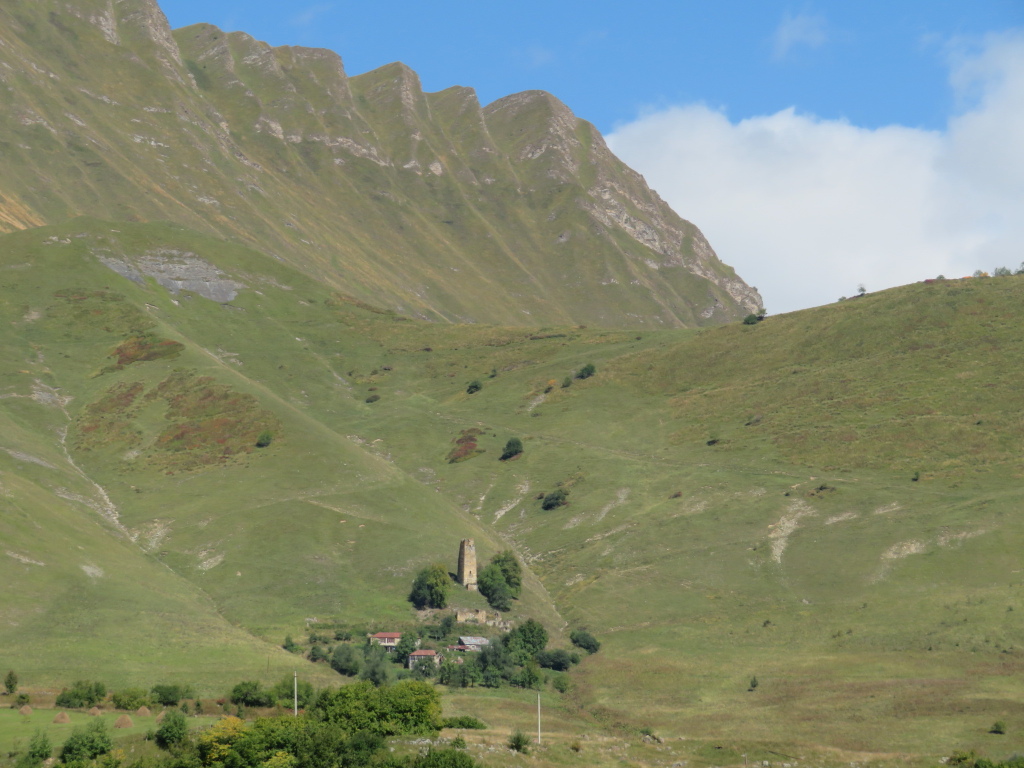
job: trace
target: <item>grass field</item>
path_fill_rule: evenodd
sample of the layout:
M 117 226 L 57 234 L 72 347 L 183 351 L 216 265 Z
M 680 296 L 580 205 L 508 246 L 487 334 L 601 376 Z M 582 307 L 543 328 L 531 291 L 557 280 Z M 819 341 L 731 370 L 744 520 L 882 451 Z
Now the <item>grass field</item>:
M 620 739 L 642 727 L 686 743 L 785 753 L 935 757 L 966 747 L 999 757 L 1024 747 L 1024 699 L 1019 690 L 1024 579 L 1020 572 L 1021 393 L 1016 385 L 1021 342 L 1014 323 L 1024 279 L 1006 278 L 912 286 L 799 313 L 704 331 L 616 331 L 568 326 L 527 329 L 428 323 L 381 311 L 331 292 L 269 257 L 171 226 L 83 221 L 4 237 L 2 269 L 18 278 L 0 296 L 0 415 L 4 426 L 0 468 L 6 504 L 0 577 L 18 588 L 0 599 L 0 640 L 27 685 L 53 688 L 83 676 L 119 685 L 187 681 L 216 696 L 242 678 L 278 679 L 298 662 L 278 646 L 320 622 L 385 628 L 418 621 L 405 598 L 415 571 L 438 560 L 454 571 L 459 539 L 473 537 L 482 559 L 511 546 L 527 567 L 524 596 L 511 615 L 542 619 L 558 647 L 567 645 L 566 628 L 588 627 L 605 645 L 573 672 L 560 733 Z M 95 257 L 131 261 L 160 249 L 194 253 L 245 287 L 227 304 L 118 276 Z M 519 693 L 470 691 L 449 703 L 495 712 L 494 733 L 515 726 Z M 456 438 L 477 429 L 477 454 L 448 464 Z M 340 679 L 324 666 L 301 662 L 304 675 L 321 685 Z M 568 505 L 544 512 L 538 494 L 567 490 Z M 526 448 L 515 461 L 498 461 L 503 445 L 515 435 Z M 458 591 L 455 605 L 479 608 L 481 596 Z M 986 733 L 996 719 L 1008 723 L 1006 737 Z M 598 371 L 591 379 L 572 378 L 588 363 Z M 254 436 L 267 429 L 272 441 L 257 449 Z

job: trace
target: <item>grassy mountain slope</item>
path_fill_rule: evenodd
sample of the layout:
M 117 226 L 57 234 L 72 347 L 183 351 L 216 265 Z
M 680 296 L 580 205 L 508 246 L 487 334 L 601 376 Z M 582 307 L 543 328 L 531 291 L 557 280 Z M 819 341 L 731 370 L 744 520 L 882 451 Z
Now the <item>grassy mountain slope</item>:
M 245 35 L 201 24 L 172 32 L 153 0 L 111 4 L 103 0 L 67 4 L 17 0 L 0 8 L 0 87 L 9 106 L 0 117 L 4 172 L 0 186 L 0 231 L 63 221 L 80 213 L 114 220 L 171 221 L 272 253 L 319 281 L 354 297 L 410 315 L 439 320 L 525 325 L 582 322 L 607 326 L 691 327 L 729 321 L 760 307 L 760 296 L 719 261 L 696 227 L 678 217 L 637 175 L 612 155 L 595 129 L 550 96 L 539 92 L 518 94 L 482 108 L 470 88 L 425 95 L 414 72 L 398 63 L 349 79 L 336 53 L 290 46 L 274 49 Z
M 1000 718 L 1016 733 L 1024 726 L 1024 704 L 1013 681 L 1020 668 L 1021 603 L 1019 493 L 1020 398 L 1009 363 L 1021 346 L 1012 321 L 1024 287 L 1019 277 L 912 286 L 745 326 L 640 333 L 564 326 L 531 329 L 425 323 L 346 299 L 272 257 L 175 226 L 78 221 L 2 236 L 3 343 L 4 489 L 14 514 L 3 516 L 4 539 L 18 542 L 1 566 L 34 598 L 34 629 L 26 634 L 25 602 L 5 592 L 3 638 L 17 666 L 54 677 L 47 628 L 62 621 L 68 603 L 50 597 L 92 589 L 100 621 L 84 658 L 96 673 L 145 680 L 153 668 L 121 669 L 123 650 L 150 636 L 131 618 L 140 608 L 178 600 L 206 642 L 236 636 L 235 670 L 260 663 L 265 643 L 302 630 L 305 619 L 393 622 L 414 619 L 404 597 L 414 570 L 437 559 L 453 568 L 458 539 L 473 535 L 483 557 L 511 544 L 528 566 L 527 593 L 514 615 L 540 617 L 556 635 L 567 625 L 586 626 L 605 642 L 575 673 L 571 699 L 599 722 L 632 722 L 668 735 L 774 743 L 782 753 L 816 744 L 847 750 L 938 753 L 960 746 L 985 746 L 985 729 Z M 448 464 L 457 437 L 478 428 L 478 455 Z M 544 512 L 536 495 L 560 487 L 569 491 L 567 506 Z M 497 457 L 511 435 L 524 440 L 524 455 L 504 464 Z M 164 654 L 160 669 L 185 674 L 183 657 Z M 126 534 L 106 520 L 99 485 Z M 561 384 L 590 362 L 598 375 Z M 269 428 L 272 444 L 257 450 L 253 437 Z M 31 515 L 55 535 L 33 537 Z M 480 597 L 459 591 L 456 601 L 469 606 Z

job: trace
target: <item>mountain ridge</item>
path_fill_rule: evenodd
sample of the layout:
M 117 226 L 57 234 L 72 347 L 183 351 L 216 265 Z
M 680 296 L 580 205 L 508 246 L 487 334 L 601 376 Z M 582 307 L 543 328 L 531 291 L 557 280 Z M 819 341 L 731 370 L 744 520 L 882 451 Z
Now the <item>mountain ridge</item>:
M 481 107 L 473 91 L 460 86 L 425 94 L 414 72 L 398 62 L 349 78 L 339 55 L 321 49 L 267 46 L 246 34 L 200 24 L 172 31 L 154 2 L 94 3 L 91 8 L 17 2 L 7 10 L 4 84 L 14 103 L 6 124 L 15 140 L 6 144 L 1 219 L 10 229 L 86 214 L 103 218 L 174 221 L 270 251 L 348 294 L 407 314 L 456 322 L 587 323 L 609 326 L 696 326 L 735 319 L 761 307 L 759 295 L 722 263 L 695 226 L 679 218 L 641 179 L 613 156 L 597 131 L 549 94 L 525 91 Z M 78 179 L 76 184 L 39 185 L 47 179 Z

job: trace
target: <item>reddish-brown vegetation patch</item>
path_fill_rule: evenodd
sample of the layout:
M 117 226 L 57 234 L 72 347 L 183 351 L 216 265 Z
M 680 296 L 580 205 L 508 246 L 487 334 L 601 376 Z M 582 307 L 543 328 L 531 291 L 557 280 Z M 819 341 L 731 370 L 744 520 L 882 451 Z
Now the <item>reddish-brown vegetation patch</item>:
M 454 439 L 455 446 L 449 453 L 447 457 L 448 463 L 456 463 L 465 461 L 485 451 L 477 447 L 477 437 L 482 434 L 482 430 L 475 428 L 470 428 L 462 431 L 458 437 Z
M 149 334 L 138 333 L 133 335 L 121 343 L 110 353 L 109 357 L 114 357 L 117 361 L 115 365 L 107 367 L 104 372 L 122 369 L 132 363 L 176 358 L 185 347 L 181 343 Z
M 142 435 L 133 423 L 137 400 L 144 390 L 144 385 L 140 382 L 121 382 L 109 388 L 99 400 L 86 407 L 75 423 L 75 447 L 81 450 L 91 450 L 111 445 L 135 446 L 141 441 Z
M 168 406 L 166 418 L 172 422 L 157 437 L 153 445 L 153 461 L 166 469 L 186 470 L 225 462 L 234 455 L 251 453 L 263 431 L 278 432 L 279 424 L 275 416 L 262 408 L 255 397 L 238 392 L 208 377 L 201 377 L 190 371 L 176 371 L 146 395 L 147 399 L 163 398 Z

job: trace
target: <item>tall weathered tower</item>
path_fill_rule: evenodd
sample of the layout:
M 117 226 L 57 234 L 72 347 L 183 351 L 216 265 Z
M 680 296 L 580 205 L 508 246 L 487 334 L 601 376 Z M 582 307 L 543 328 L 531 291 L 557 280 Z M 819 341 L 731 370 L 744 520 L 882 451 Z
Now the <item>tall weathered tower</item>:
M 471 539 L 465 539 L 460 542 L 458 565 L 458 581 L 469 590 L 477 591 L 477 564 L 474 541 Z

